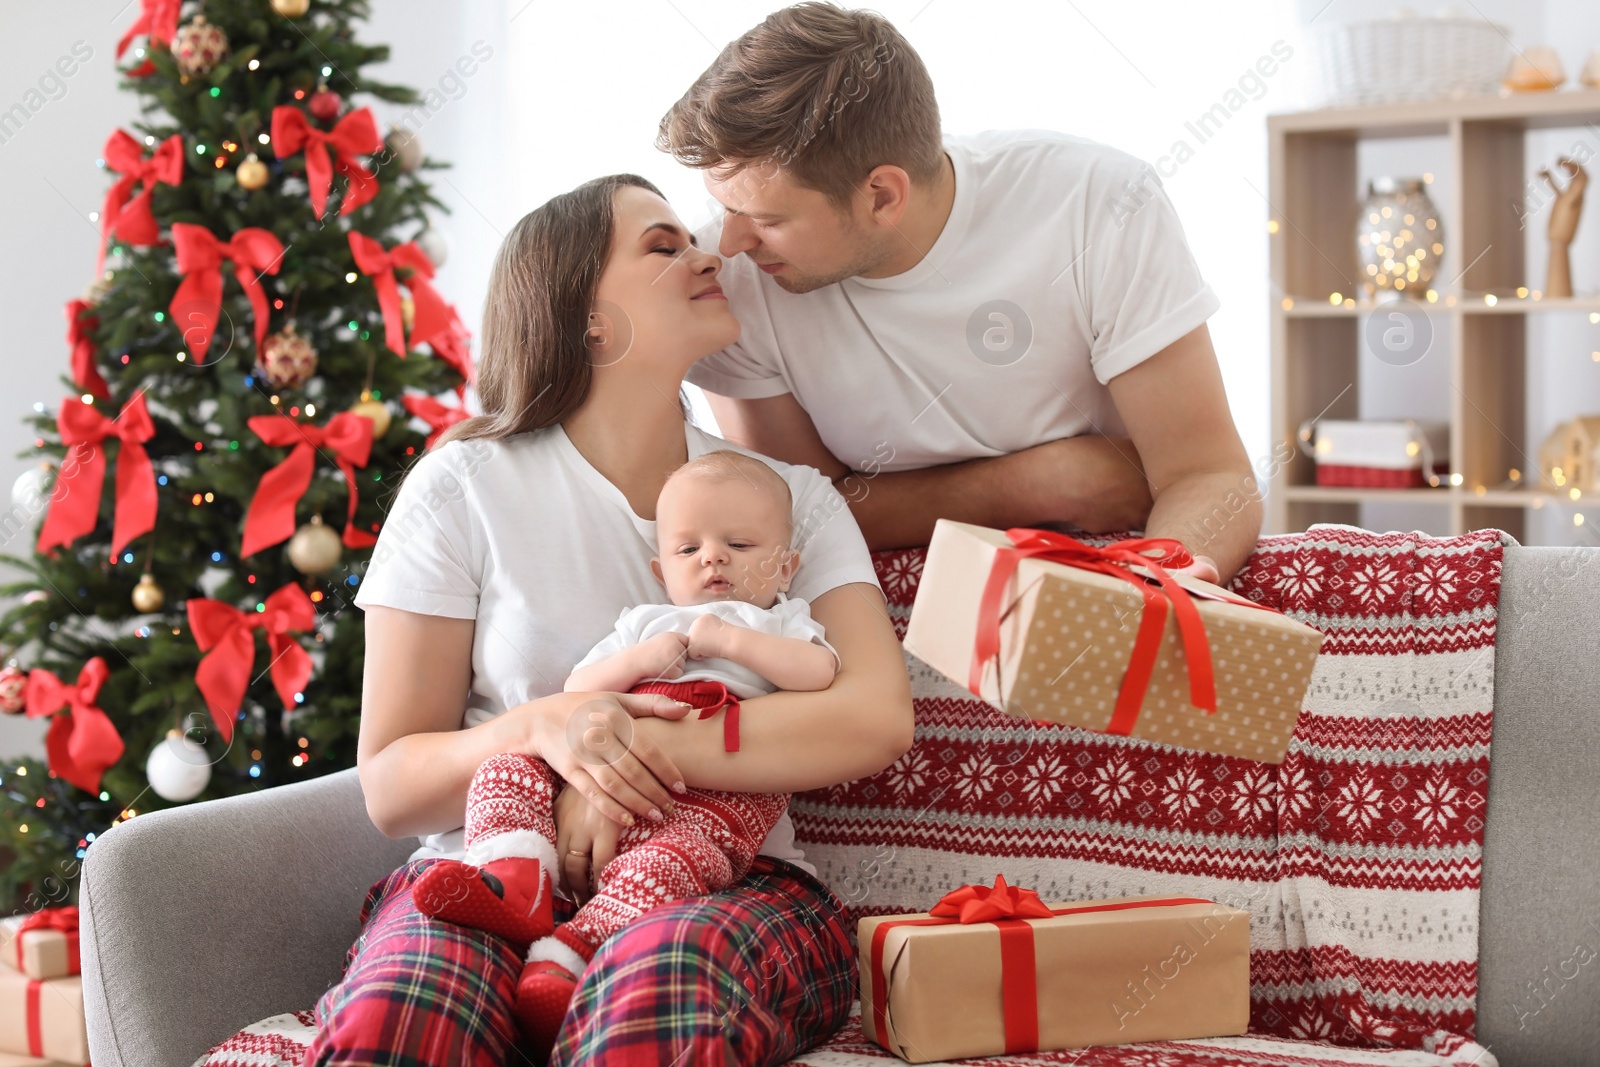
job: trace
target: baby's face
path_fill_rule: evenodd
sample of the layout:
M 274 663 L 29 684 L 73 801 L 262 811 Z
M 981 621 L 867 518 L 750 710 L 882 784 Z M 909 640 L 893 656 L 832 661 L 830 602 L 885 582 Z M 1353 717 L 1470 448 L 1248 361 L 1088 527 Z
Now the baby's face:
M 726 479 L 690 474 L 671 478 L 658 500 L 656 517 L 659 556 L 651 566 L 673 604 L 690 605 L 719 600 L 742 600 L 766 609 L 774 605 L 778 592 L 787 592 L 798 563 L 798 554 L 785 543 L 790 521 L 783 500 L 766 488 L 739 478 Z

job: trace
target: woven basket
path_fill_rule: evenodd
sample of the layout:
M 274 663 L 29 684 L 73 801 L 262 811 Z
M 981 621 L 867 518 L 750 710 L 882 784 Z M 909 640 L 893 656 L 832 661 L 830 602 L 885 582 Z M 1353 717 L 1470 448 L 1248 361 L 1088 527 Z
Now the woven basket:
M 1461 97 L 1493 93 L 1508 62 L 1510 44 L 1507 28 L 1478 17 L 1404 17 L 1319 26 L 1316 37 L 1325 106 L 1345 106 Z

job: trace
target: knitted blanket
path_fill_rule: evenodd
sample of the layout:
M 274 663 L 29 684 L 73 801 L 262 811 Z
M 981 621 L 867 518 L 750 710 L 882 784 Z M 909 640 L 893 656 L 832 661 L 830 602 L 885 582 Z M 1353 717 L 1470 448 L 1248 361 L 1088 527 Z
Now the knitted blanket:
M 1474 1042 L 1479 893 L 1494 683 L 1495 626 L 1504 535 L 1492 530 L 1446 539 L 1318 525 L 1306 533 L 1264 538 L 1230 588 L 1324 631 L 1326 637 L 1288 756 L 1278 767 L 1011 718 L 909 657 L 917 722 L 915 747 L 879 775 L 795 796 L 791 806 L 799 843 L 854 916 L 925 910 L 959 883 L 992 883 L 996 872 L 1052 902 L 1155 893 L 1206 896 L 1251 912 L 1252 1033 L 1240 1038 L 1134 1045 L 958 1061 L 986 1067 L 1496 1067 L 1494 1057 Z M 266 1019 L 208 1052 L 195 1067 L 294 1067 L 312 1036 L 309 1011 Z M 895 1057 L 863 1037 L 858 1013 L 827 1043 L 786 1067 L 863 1067 Z M 897 631 L 903 637 L 923 559 L 922 549 L 874 556 Z
M 1479 892 L 1494 684 L 1494 643 L 1504 535 L 1490 530 L 1444 539 L 1323 524 L 1303 534 L 1264 538 L 1230 588 L 1317 628 L 1326 636 L 1288 756 L 1278 767 L 1008 717 L 908 655 L 918 723 L 914 748 L 880 774 L 796 796 L 791 807 L 799 844 L 855 917 L 924 910 L 959 883 L 992 883 L 996 872 L 1052 902 L 1143 894 L 1201 895 L 1248 910 L 1252 917 L 1252 1054 L 1239 1047 L 1219 1057 L 1166 1047 L 1160 1063 L 1396 1062 L 1493 1064 L 1474 1042 Z M 908 550 L 877 555 L 878 572 L 901 637 L 914 598 L 924 551 Z M 1419 1050 L 1416 1058 L 1307 1059 L 1256 1035 L 1351 1047 Z M 1006 1062 L 1142 1063 L 1128 1047 L 1085 1056 L 1008 1058 Z M 873 1056 L 854 1020 L 825 1049 Z M 842 1061 L 810 1053 L 795 1062 L 820 1065 Z

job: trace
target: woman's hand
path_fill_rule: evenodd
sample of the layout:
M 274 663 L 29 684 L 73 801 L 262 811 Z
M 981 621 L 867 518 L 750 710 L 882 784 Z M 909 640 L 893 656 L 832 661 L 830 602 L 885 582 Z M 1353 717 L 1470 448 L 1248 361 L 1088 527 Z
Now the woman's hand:
M 681 719 L 693 709 L 662 694 L 640 694 L 577 692 L 560 694 L 519 706 L 509 714 L 523 713 L 527 721 L 528 738 L 520 750 L 546 761 L 578 795 L 594 805 L 602 815 L 621 825 L 632 825 L 637 816 L 662 820 L 661 809 L 672 801 L 669 787 L 678 792 L 686 791 L 680 771 L 658 744 L 632 725 L 635 718 Z
M 603 815 L 579 793 L 567 786 L 560 791 L 555 801 L 553 815 L 557 831 L 556 845 L 560 867 L 560 889 L 581 905 L 600 889 L 599 876 L 616 854 L 621 830 L 617 823 Z

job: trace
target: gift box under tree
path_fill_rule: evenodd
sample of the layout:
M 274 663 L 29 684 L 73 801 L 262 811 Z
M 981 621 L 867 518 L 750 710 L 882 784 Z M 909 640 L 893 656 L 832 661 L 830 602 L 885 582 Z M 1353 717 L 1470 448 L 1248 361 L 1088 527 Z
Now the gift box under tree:
M 0 920 L 0 963 L 31 978 L 42 980 L 67 976 L 80 973 L 78 908 L 70 907 L 47 908 L 24 916 L 16 916 Z

